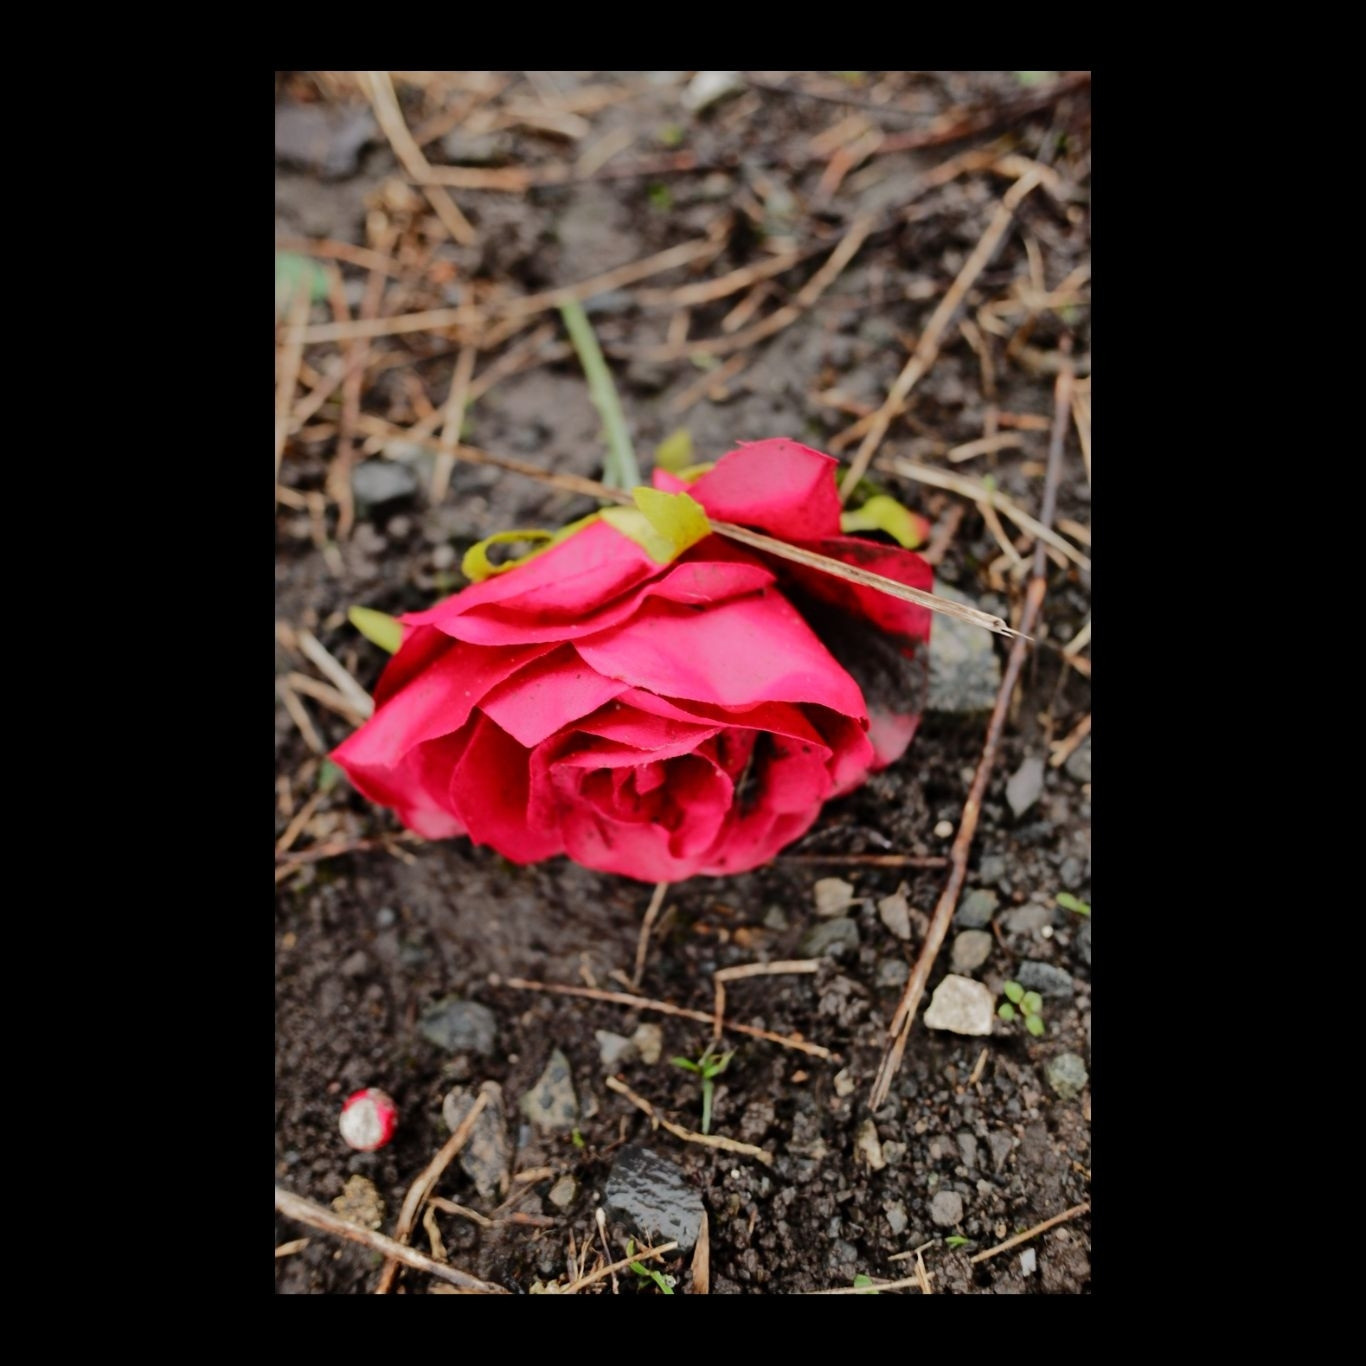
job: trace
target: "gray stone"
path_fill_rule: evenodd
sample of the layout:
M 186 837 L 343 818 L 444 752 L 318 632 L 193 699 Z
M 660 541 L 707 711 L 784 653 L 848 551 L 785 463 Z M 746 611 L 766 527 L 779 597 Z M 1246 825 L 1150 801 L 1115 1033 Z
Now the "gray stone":
M 905 895 L 899 892 L 881 899 L 878 903 L 879 916 L 883 924 L 896 938 L 905 941 L 910 939 L 911 933 L 908 904 Z
M 577 1125 L 580 1112 L 568 1061 L 563 1052 L 556 1048 L 552 1053 L 538 1081 L 521 1099 L 520 1108 L 534 1126 L 544 1131 L 571 1129 Z
M 342 976 L 354 979 L 363 978 L 369 971 L 371 966 L 370 959 L 363 950 L 357 950 L 346 958 L 339 966 L 339 971 Z
M 354 173 L 359 168 L 360 154 L 366 144 L 379 136 L 371 109 L 362 105 L 280 103 L 275 109 L 275 157 L 282 161 L 314 170 L 325 178 L 340 178 Z
M 819 879 L 814 885 L 813 892 L 817 915 L 826 918 L 838 916 L 849 906 L 854 897 L 855 888 L 845 880 L 836 877 Z
M 1087 918 L 1079 930 L 1074 941 L 1075 949 L 1078 955 L 1089 968 L 1091 964 L 1091 920 Z
M 1034 1274 L 1037 1268 L 1037 1254 L 1035 1249 L 1027 1248 L 1020 1255 L 1020 1269 L 1022 1274 L 1026 1276 Z
M 961 928 L 972 929 L 981 929 L 989 924 L 999 903 L 999 898 L 995 892 L 983 889 L 971 891 L 963 901 L 955 914 L 953 923 Z
M 935 990 L 929 1009 L 925 1012 L 924 1021 L 927 1027 L 970 1036 L 984 1036 L 992 1034 L 994 1005 L 991 993 L 985 985 L 970 978 L 952 974 L 945 977 Z
M 1088 1080 L 1088 1075 L 1083 1060 L 1075 1053 L 1063 1053 L 1050 1060 L 1046 1068 L 1046 1078 L 1050 1086 L 1063 1101 L 1071 1100 L 1081 1093 Z
M 882 1146 L 873 1119 L 870 1117 L 863 1120 L 856 1133 L 855 1140 L 855 1151 L 857 1156 L 875 1172 L 883 1169 L 886 1163 L 882 1150 Z
M 625 1063 L 636 1050 L 630 1038 L 604 1030 L 596 1030 L 595 1035 L 598 1042 L 601 1062 L 606 1069 L 613 1070 Z
M 1070 974 L 1051 964 L 1035 961 L 1026 961 L 1019 965 L 1015 978 L 1026 990 L 1034 990 L 1043 996 L 1058 999 L 1070 999 L 1074 993 L 1074 983 Z
M 999 1173 L 1003 1170 L 1006 1162 L 1014 1148 L 1015 1141 L 1011 1134 L 1002 1130 L 994 1130 L 988 1134 L 987 1145 L 991 1152 L 995 1171 Z
M 982 857 L 979 863 L 978 878 L 982 883 L 988 886 L 997 886 L 1005 879 L 1008 871 L 1008 865 L 1004 856 L 999 854 L 989 854 Z
M 909 1223 L 907 1211 L 903 1202 L 897 1201 L 884 1204 L 883 1209 L 893 1236 L 899 1236 L 904 1233 Z
M 663 1037 L 661 1027 L 652 1023 L 643 1023 L 636 1028 L 630 1040 L 638 1052 L 642 1061 L 648 1066 L 652 1066 L 658 1062 L 662 1053 Z
M 843 1098 L 853 1094 L 857 1085 L 848 1067 L 845 1067 L 835 1074 L 833 1082 L 836 1095 Z
M 1027 934 L 1036 933 L 1053 922 L 1054 916 L 1051 909 L 1037 904 L 1031 904 L 1015 909 L 1007 913 L 1002 923 L 1007 932 L 1017 934 Z
M 578 1186 L 574 1177 L 567 1173 L 557 1180 L 549 1192 L 547 1197 L 552 1205 L 563 1211 L 568 1209 L 573 1203 L 578 1193 Z
M 963 1165 L 971 1171 L 976 1168 L 978 1151 L 978 1140 L 971 1132 L 963 1131 L 957 1135 L 957 1145 Z
M 939 1191 L 932 1199 L 929 1207 L 930 1217 L 934 1225 L 945 1228 L 956 1226 L 962 1220 L 964 1211 L 962 1197 L 956 1191 Z
M 369 460 L 357 465 L 352 474 L 352 488 L 357 502 L 368 509 L 414 497 L 418 490 L 418 477 L 408 466 L 385 460 Z
M 954 940 L 951 952 L 951 965 L 955 973 L 967 974 L 982 966 L 990 956 L 995 942 L 991 934 L 983 930 L 968 930 L 959 933 Z
M 855 921 L 847 917 L 839 917 L 813 926 L 803 937 L 798 948 L 802 957 L 815 958 L 825 956 L 839 958 L 858 949 L 859 933 Z
M 888 988 L 901 986 L 909 977 L 909 967 L 904 960 L 896 958 L 885 958 L 879 961 L 876 977 L 876 983 L 879 987 Z
M 928 711 L 970 715 L 991 710 L 995 703 L 1001 680 L 1000 664 L 992 642 L 992 634 L 984 629 L 938 614 L 934 620 L 930 643 Z M 972 600 L 944 584 L 935 582 L 935 594 L 975 607 Z
M 497 1022 L 492 1012 L 486 1006 L 454 997 L 448 997 L 435 1003 L 424 1011 L 418 1022 L 419 1032 L 431 1043 L 450 1052 L 473 1052 L 486 1056 L 493 1052 L 497 1035 Z
M 1091 773 L 1091 738 L 1089 735 L 1066 761 L 1063 767 L 1067 774 L 1080 783 L 1088 783 L 1092 782 Z
M 460 1165 L 485 1199 L 505 1194 L 508 1185 L 511 1155 L 502 1089 L 496 1082 L 486 1082 L 479 1088 L 486 1100 L 459 1155 Z M 442 1109 L 443 1118 L 452 1132 L 462 1123 L 475 1103 L 476 1095 L 463 1088 L 454 1088 L 444 1099 Z
M 1006 797 L 1012 811 L 1017 818 L 1021 816 L 1033 806 L 1043 791 L 1045 769 L 1043 757 L 1032 755 L 1025 758 L 1020 766 L 1007 782 Z
M 620 1151 L 609 1175 L 604 1192 L 604 1204 L 609 1215 L 629 1225 L 640 1239 L 676 1240 L 684 1253 L 695 1245 L 704 1214 L 702 1198 L 677 1166 L 646 1148 L 631 1144 Z

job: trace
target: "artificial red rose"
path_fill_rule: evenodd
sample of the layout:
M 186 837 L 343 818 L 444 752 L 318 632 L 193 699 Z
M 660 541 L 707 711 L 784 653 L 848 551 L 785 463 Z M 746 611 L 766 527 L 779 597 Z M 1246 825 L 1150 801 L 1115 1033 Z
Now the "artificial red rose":
M 712 533 L 670 564 L 659 564 L 636 542 L 599 519 L 529 561 L 403 619 L 404 640 L 376 687 L 374 715 L 332 755 L 358 789 L 427 839 L 465 834 L 520 864 L 565 854 L 587 867 L 652 882 L 743 872 L 767 861 L 811 827 L 825 801 L 848 792 L 903 753 L 919 720 L 908 704 L 879 711 L 871 724 L 864 692 L 787 596 L 872 624 L 902 652 L 914 652 L 929 640 L 928 610 L 821 573 L 757 555 Z M 740 447 L 691 484 L 657 471 L 656 488 L 687 492 L 713 519 L 738 523 L 925 590 L 933 584 L 929 565 L 912 552 L 840 535 L 834 460 L 791 441 L 771 440 Z

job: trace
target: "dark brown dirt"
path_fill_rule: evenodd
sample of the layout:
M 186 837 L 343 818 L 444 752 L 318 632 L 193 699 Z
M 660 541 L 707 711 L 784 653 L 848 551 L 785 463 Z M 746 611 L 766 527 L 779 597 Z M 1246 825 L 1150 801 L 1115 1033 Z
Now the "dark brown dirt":
M 1050 766 L 1037 804 L 1013 817 L 1004 788 L 1026 755 L 1042 757 L 1090 711 L 1089 681 L 1045 646 L 1028 662 L 976 839 L 967 887 L 997 893 L 992 956 L 973 973 L 997 992 L 1026 959 L 1063 969 L 1072 991 L 1045 1001 L 1046 1037 L 1001 1024 L 988 1040 L 915 1029 L 889 1103 L 871 1116 L 885 1163 L 873 1170 L 858 1139 L 888 1023 L 946 873 L 780 862 L 739 878 L 685 882 L 669 897 L 640 991 L 648 997 L 709 1011 L 717 968 L 801 955 L 818 877 L 841 875 L 856 885 L 858 944 L 811 976 L 760 978 L 731 986 L 729 1018 L 817 1041 L 840 1056 L 830 1063 L 743 1036 L 717 1085 L 713 1131 L 772 1150 L 774 1166 L 676 1140 L 606 1087 L 595 1030 L 628 1035 L 643 1021 L 661 1026 L 663 1058 L 618 1066 L 623 1081 L 681 1125 L 700 1124 L 697 1081 L 668 1060 L 706 1048 L 706 1025 L 494 984 L 515 977 L 623 991 L 650 888 L 565 862 L 520 869 L 467 841 L 374 848 L 301 865 L 276 884 L 276 1183 L 327 1205 L 355 1172 L 377 1184 L 390 1231 L 407 1188 L 447 1137 L 441 1102 L 452 1086 L 503 1085 L 518 1172 L 550 1167 L 508 1207 L 551 1222 L 486 1228 L 445 1213 L 438 1220 L 449 1261 L 520 1294 L 569 1279 L 569 1249 L 597 1239 L 594 1211 L 621 1145 L 641 1141 L 678 1165 L 701 1194 L 710 1218 L 712 1293 L 792 1293 L 910 1275 L 919 1246 L 936 1293 L 1090 1293 L 1090 1215 L 1034 1238 L 1032 1272 L 1016 1250 L 974 1266 L 969 1256 L 1090 1198 L 1090 1090 L 1062 1100 L 1044 1070 L 1062 1052 L 1090 1059 L 1089 922 L 1053 904 L 1059 890 L 1090 902 L 1090 783 Z M 447 305 L 449 282 L 471 278 L 516 294 L 573 282 L 697 237 L 733 213 L 724 255 L 697 275 L 678 270 L 590 304 L 640 454 L 682 425 L 705 460 L 744 440 L 787 434 L 822 449 L 857 416 L 830 401 L 880 404 L 943 293 L 980 237 L 1010 180 L 980 169 L 916 197 L 914 222 L 895 219 L 925 170 L 992 137 L 872 158 L 823 203 L 810 139 L 858 110 L 754 88 L 696 116 L 679 105 L 690 73 L 537 73 L 537 87 L 513 73 L 486 111 L 617 86 L 620 101 L 582 115 L 591 130 L 571 143 L 523 125 L 455 133 L 426 147 L 432 162 L 493 157 L 516 167 L 570 164 L 620 129 L 635 137 L 606 167 L 683 147 L 721 169 L 554 186 L 520 195 L 454 191 L 481 239 L 473 248 L 442 243 L 425 206 L 404 207 L 394 156 L 382 139 L 313 159 L 277 145 L 277 238 L 317 236 L 364 246 L 378 208 L 404 231 L 398 255 L 410 281 L 385 298 L 386 314 Z M 344 622 L 350 604 L 411 611 L 458 587 L 462 550 L 497 529 L 560 524 L 592 505 L 511 475 L 460 465 L 442 506 L 427 507 L 425 456 L 413 466 L 423 492 L 360 513 L 353 536 L 334 547 L 335 515 L 281 504 L 277 516 L 277 622 L 311 630 L 369 689 L 384 658 Z M 793 326 L 760 345 L 728 390 L 678 413 L 669 406 L 702 372 L 687 361 L 648 364 L 625 353 L 665 339 L 672 309 L 651 309 L 643 295 L 760 260 L 765 236 L 823 250 L 778 280 L 757 318 L 791 299 L 858 212 L 888 217 L 828 293 Z M 987 718 L 929 713 L 906 759 L 827 811 L 792 854 L 947 854 L 936 823 L 957 824 Z M 969 296 L 968 318 L 1030 281 L 1031 251 L 1050 291 L 1089 260 L 1089 87 L 1005 128 L 1016 154 L 1051 162 L 1064 193 L 1030 195 L 1003 247 Z M 956 328 L 881 451 L 983 476 L 1037 514 L 1048 432 L 1018 428 L 1024 445 L 948 467 L 944 450 L 982 435 L 990 404 L 977 355 Z M 577 362 L 569 355 L 503 380 L 469 410 L 468 440 L 554 470 L 600 475 L 603 441 Z M 1017 73 L 747 73 L 864 103 L 887 97 L 910 114 L 865 113 L 889 133 L 929 127 L 948 110 L 1019 100 Z M 292 851 L 397 832 L 308 748 L 276 692 L 276 837 L 321 793 Z M 1006 336 L 990 336 L 998 410 L 1051 418 L 1052 361 L 1064 332 L 1089 376 L 1089 311 L 1086 302 L 1039 312 L 1022 338 L 1023 314 L 1005 314 Z M 406 425 L 445 400 L 455 355 L 449 338 L 410 333 L 376 344 L 362 397 L 362 410 Z M 276 1217 L 276 1245 L 307 1235 L 307 1247 L 276 1261 L 278 1293 L 361 1294 L 374 1289 L 375 1255 Z M 937 576 L 992 611 L 1017 611 L 1023 583 L 993 567 L 1002 552 L 970 504 Z M 524 1123 L 516 1105 L 557 1047 L 568 1057 L 582 1113 L 576 1132 L 546 1137 Z M 445 1053 L 418 1032 L 421 1012 L 452 993 L 488 1006 L 498 1025 L 491 1052 Z M 375 1155 L 351 1153 L 336 1129 L 343 1097 L 366 1084 L 390 1090 L 403 1115 L 395 1141 Z M 348 130 L 365 109 L 348 73 L 277 73 L 277 119 L 297 106 L 341 111 L 334 126 Z M 287 447 L 281 482 L 303 494 L 324 489 L 341 409 L 332 398 Z M 1062 645 L 1089 619 L 1089 574 L 1052 566 L 1041 638 Z M 415 128 L 480 88 L 467 72 L 397 84 Z M 1071 427 L 1058 516 L 1090 526 L 1090 483 Z M 956 499 L 882 475 L 888 488 L 939 523 Z M 913 939 L 896 940 L 875 907 L 905 882 Z M 455 1163 L 437 1190 L 462 1206 L 494 1212 Z M 692 310 L 689 337 L 714 337 L 739 295 Z M 327 747 L 350 732 L 344 719 L 304 697 L 311 722 Z M 959 1225 L 936 1226 L 929 1206 L 945 1190 L 962 1197 Z M 281 632 L 276 675 L 311 669 Z M 344 264 L 339 271 L 354 312 L 366 272 Z M 547 1197 L 564 1172 L 578 1184 L 566 1209 Z M 428 1293 L 436 1282 L 405 1271 L 404 1293 Z M 621 1293 L 659 1293 L 651 1282 L 627 1274 Z M 319 346 L 305 360 L 321 371 L 340 348 Z M 1010 912 L 1041 905 L 1033 929 Z M 930 980 L 946 975 L 954 930 Z M 690 1290 L 686 1259 L 665 1266 Z

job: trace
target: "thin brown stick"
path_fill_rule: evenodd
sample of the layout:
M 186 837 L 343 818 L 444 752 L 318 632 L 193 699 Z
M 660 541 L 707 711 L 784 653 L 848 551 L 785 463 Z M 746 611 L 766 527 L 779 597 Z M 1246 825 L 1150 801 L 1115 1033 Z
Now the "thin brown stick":
M 669 413 L 677 415 L 684 413 L 702 398 L 735 377 L 751 363 L 751 358 L 742 353 L 732 357 L 718 369 L 704 374 L 668 402 Z
M 277 854 L 277 879 L 301 865 L 317 862 L 352 853 L 366 852 L 379 849 L 389 850 L 399 842 L 412 841 L 418 838 L 406 832 L 356 840 L 340 840 L 312 846 L 303 850 Z
M 378 270 L 394 278 L 400 278 L 403 272 L 390 258 L 380 253 L 344 242 L 327 239 L 293 238 L 276 239 L 275 250 L 309 255 L 324 259 L 338 260 L 368 270 Z
M 872 1090 L 869 1108 L 875 1111 L 884 1105 L 901 1062 L 909 1033 L 930 974 L 953 917 L 966 875 L 969 855 L 1008 711 L 1026 654 L 1027 637 L 1032 630 L 1046 591 L 1046 561 L 1043 539 L 1036 541 L 1032 575 L 1028 585 L 1019 634 L 1014 642 L 987 729 L 982 751 L 950 854 L 950 874 L 933 913 L 926 937 L 889 1028 L 888 1040 Z M 1070 411 L 1072 372 L 1064 367 L 1055 385 L 1055 412 L 1041 512 L 1042 525 L 1049 526 L 1054 515 L 1064 435 Z
M 662 881 L 656 885 L 644 916 L 639 934 L 633 974 L 631 980 L 632 990 L 638 990 L 642 979 L 648 950 L 649 938 L 658 917 L 662 910 L 665 897 L 673 884 Z
M 416 1270 L 420 1270 L 465 1290 L 476 1293 L 504 1294 L 508 1293 L 503 1287 L 482 1280 L 456 1268 L 437 1261 L 381 1234 L 347 1221 L 332 1211 L 276 1185 L 275 1190 L 275 1210 L 287 1218 L 367 1247 Z
M 449 488 L 450 479 L 456 463 L 454 448 L 458 443 L 465 414 L 477 351 L 474 345 L 465 345 L 459 352 L 446 405 L 444 409 L 439 451 L 433 465 L 430 488 L 430 502 L 434 506 L 443 501 Z
M 772 1154 L 763 1149 L 716 1134 L 704 1134 L 687 1129 L 664 1118 L 649 1101 L 634 1092 L 631 1088 L 614 1076 L 609 1075 L 604 1078 L 607 1088 L 623 1096 L 648 1116 L 653 1122 L 681 1140 L 754 1158 L 769 1166 L 773 1166 L 774 1158 Z
M 998 1245 L 975 1255 L 970 1258 L 970 1264 L 976 1264 L 994 1257 L 1019 1245 L 1058 1225 L 1076 1218 L 1089 1212 L 1092 1204 L 1088 1201 L 1073 1207 L 1036 1225 L 1022 1233 L 1014 1236 Z
M 717 356 L 744 349 L 785 329 L 811 308 L 849 263 L 877 224 L 876 217 L 865 215 L 855 220 L 827 260 L 789 305 L 783 307 L 759 323 L 728 336 L 643 348 L 632 351 L 632 355 L 651 361 L 664 361 L 699 355 Z
M 422 184 L 423 192 L 449 234 L 458 245 L 470 246 L 478 239 L 475 230 L 444 188 L 425 182 L 432 169 L 407 126 L 387 71 L 362 72 L 362 82 L 374 110 L 376 117 L 398 160 L 410 177 Z
M 338 690 L 307 675 L 291 670 L 286 676 L 287 683 L 297 692 L 309 696 L 356 727 L 362 725 L 366 717 L 355 709 L 350 700 Z
M 284 343 L 278 360 L 275 412 L 275 482 L 278 489 L 290 415 L 302 361 L 303 347 L 302 335 L 307 319 L 310 302 L 309 289 L 299 286 L 292 297 Z
M 909 360 L 888 393 L 841 484 L 841 497 L 846 500 L 863 477 L 894 416 L 901 408 L 914 386 L 933 365 L 938 356 L 942 338 L 969 290 L 995 253 L 1012 224 L 1017 207 L 1040 183 L 1042 178 L 1037 170 L 1030 170 L 1010 188 L 978 243 L 934 312 Z
M 291 848 L 314 814 L 324 797 L 323 792 L 315 792 L 298 811 L 276 845 L 277 856 L 287 852 Z
M 879 466 L 910 480 L 947 490 L 993 508 L 1028 533 L 1052 546 L 1081 567 L 1089 569 L 1092 563 L 1088 557 L 1050 527 L 1031 516 L 1005 495 L 980 482 L 952 472 L 901 459 L 879 461 Z
M 628 1268 L 631 1263 L 660 1258 L 678 1248 L 677 1241 L 671 1241 L 656 1247 L 640 1250 L 621 1260 L 598 1268 L 593 1272 L 579 1277 L 558 1293 L 562 1294 L 574 1294 L 589 1285 Z
M 395 1241 L 402 1246 L 407 1244 L 422 1208 L 441 1176 L 468 1139 L 478 1117 L 487 1103 L 488 1093 L 482 1089 L 470 1109 L 447 1141 L 414 1181 L 406 1195 L 395 1227 Z M 399 1260 L 391 1256 L 384 1265 L 374 1293 L 382 1295 L 388 1293 L 397 1274 Z
M 679 1007 L 669 1003 L 620 992 L 611 992 L 599 989 L 540 982 L 518 978 L 504 978 L 492 973 L 488 979 L 491 986 L 579 997 L 691 1020 L 709 1025 L 713 1023 L 713 1016 L 705 1012 Z M 827 1060 L 832 1060 L 837 1056 L 828 1049 L 799 1038 L 779 1034 L 752 1026 L 732 1022 L 728 1029 Z
M 670 290 L 661 289 L 640 291 L 636 300 L 644 307 L 663 305 L 670 307 L 688 307 L 717 301 L 787 271 L 814 252 L 810 251 L 786 252 L 708 280 L 686 285 Z
M 310 750 L 319 756 L 327 750 L 297 695 L 287 682 L 282 679 L 277 684 L 278 694 L 288 714 Z
M 1064 764 L 1091 731 L 1091 714 L 1088 713 L 1066 737 L 1050 746 L 1051 751 L 1049 761 L 1050 767 L 1057 768 Z
M 333 684 L 357 713 L 364 717 L 372 716 L 374 708 L 373 700 L 342 665 L 326 649 L 308 629 L 302 629 L 297 632 L 298 646 L 306 656 Z
M 784 960 L 766 963 L 754 963 L 719 970 L 713 974 L 715 997 L 713 1024 L 713 1039 L 718 1042 L 723 1036 L 727 982 L 768 975 L 809 974 L 817 972 L 822 964 L 820 959 L 805 959 L 801 960 Z
M 983 454 L 995 453 L 1004 450 L 1018 448 L 1023 445 L 1023 440 L 1018 434 L 1007 434 L 988 435 L 952 448 L 947 453 L 947 459 L 952 463 L 959 463 Z
M 919 1273 L 898 1280 L 888 1281 L 875 1281 L 870 1279 L 870 1284 L 865 1287 L 839 1287 L 817 1291 L 801 1292 L 810 1295 L 865 1295 L 869 1293 L 914 1288 L 923 1289 Z
M 710 1266 L 709 1221 L 705 1208 L 703 1211 L 691 1266 L 692 1279 L 691 1286 L 692 1294 L 710 1294 Z
M 837 866 L 860 866 L 894 868 L 908 867 L 934 869 L 948 866 L 948 859 L 943 856 L 928 856 L 869 854 L 844 855 L 838 854 L 801 854 L 797 855 L 780 855 L 776 861 L 799 864 Z
M 275 1259 L 294 1255 L 304 1250 L 310 1244 L 311 1239 L 307 1237 L 302 1237 L 297 1239 L 290 1240 L 277 1246 L 275 1250 Z

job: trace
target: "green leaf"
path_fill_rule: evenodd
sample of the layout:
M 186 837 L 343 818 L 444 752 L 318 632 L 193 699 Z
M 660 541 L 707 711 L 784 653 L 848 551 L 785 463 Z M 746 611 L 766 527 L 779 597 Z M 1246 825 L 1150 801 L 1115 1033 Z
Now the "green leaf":
M 366 639 L 391 654 L 396 653 L 402 644 L 403 630 L 401 623 L 391 615 L 372 609 L 360 606 L 352 606 L 348 611 L 348 620 Z
M 967 1245 L 971 1240 L 965 1236 L 959 1235 L 949 1235 L 943 1240 L 947 1246 L 954 1249 Z
M 591 399 L 600 414 L 608 449 L 603 481 L 609 487 L 630 488 L 641 483 L 641 477 L 614 382 L 585 311 L 576 299 L 560 304 L 560 311 L 587 378 Z
M 714 1096 L 715 1084 L 710 1074 L 704 1071 L 701 1085 L 702 1101 L 702 1109 L 701 1132 L 705 1135 L 710 1133 L 711 1116 Z
M 600 514 L 604 520 L 644 549 L 657 564 L 668 564 L 710 534 L 710 525 L 702 507 L 686 493 L 672 494 L 641 486 L 631 490 L 637 509 L 617 507 L 606 509 Z
M 306 289 L 312 302 L 327 298 L 329 288 L 329 276 L 323 266 L 311 257 L 289 252 L 276 252 L 275 257 L 275 291 L 277 315 L 283 316 L 288 310 L 291 300 L 299 290 Z
M 581 1150 L 586 1147 L 586 1141 L 580 1130 L 577 1127 L 572 1130 L 571 1137 L 571 1141 L 574 1147 Z
M 841 517 L 841 530 L 846 533 L 862 531 L 881 531 L 890 535 L 906 549 L 914 549 L 924 541 L 922 520 L 890 496 L 883 494 L 871 496 L 859 509 L 843 513 Z
M 657 210 L 666 212 L 673 207 L 673 194 L 668 184 L 658 183 L 650 186 L 647 192 L 647 197 L 651 207 Z
M 671 148 L 680 147 L 685 137 L 685 130 L 678 124 L 666 124 L 658 130 L 657 136 L 662 145 Z
M 542 529 L 520 529 L 495 533 L 472 546 L 462 559 L 462 573 L 472 582 L 477 583 L 515 568 L 556 541 L 556 533 Z M 520 542 L 539 543 L 534 550 L 499 564 L 494 564 L 488 557 L 488 548 L 493 545 Z
M 1028 1016 L 1036 1016 L 1041 1015 L 1042 1007 L 1042 997 L 1037 991 L 1027 991 L 1020 1002 L 1023 1011 Z
M 705 1054 L 701 1060 L 703 1075 L 709 1078 L 719 1075 L 725 1071 L 734 1056 L 734 1049 L 720 1055 L 709 1053 Z
M 656 466 L 676 475 L 692 463 L 693 453 L 693 443 L 690 431 L 686 428 L 681 428 L 674 431 L 657 446 L 655 452 Z
M 1091 913 L 1091 908 L 1089 904 L 1067 892 L 1060 892 L 1055 895 L 1055 903 L 1063 908 L 1083 916 L 1089 917 Z
M 1013 1005 L 1007 1002 L 1003 1002 L 998 1008 L 997 1015 L 1003 1020 L 1007 1022 L 1014 1020 L 1016 1012 Z
M 1003 987 L 1004 994 L 1012 1002 L 1018 1004 L 1021 1002 L 1024 995 L 1024 989 L 1018 982 L 1012 981 L 1007 981 Z
M 330 759 L 324 758 L 320 765 L 316 781 L 316 787 L 319 792 L 326 794 L 334 788 L 343 776 L 343 770 Z
M 682 1056 L 670 1058 L 671 1063 L 676 1066 L 694 1073 L 701 1073 L 701 1068 L 697 1062 Z
M 1014 74 L 1020 85 L 1027 87 L 1036 86 L 1047 82 L 1054 78 L 1056 73 L 1052 71 L 1015 71 Z
M 1036 1037 L 1040 1037 L 1044 1035 L 1046 1031 L 1046 1026 L 1044 1021 L 1040 1015 L 1030 1015 L 1026 1017 L 1025 1026 L 1029 1033 Z
M 852 1283 L 854 1288 L 862 1290 L 866 1293 L 871 1294 L 877 1294 L 879 1293 L 872 1280 L 868 1275 L 860 1274 L 855 1276 Z

